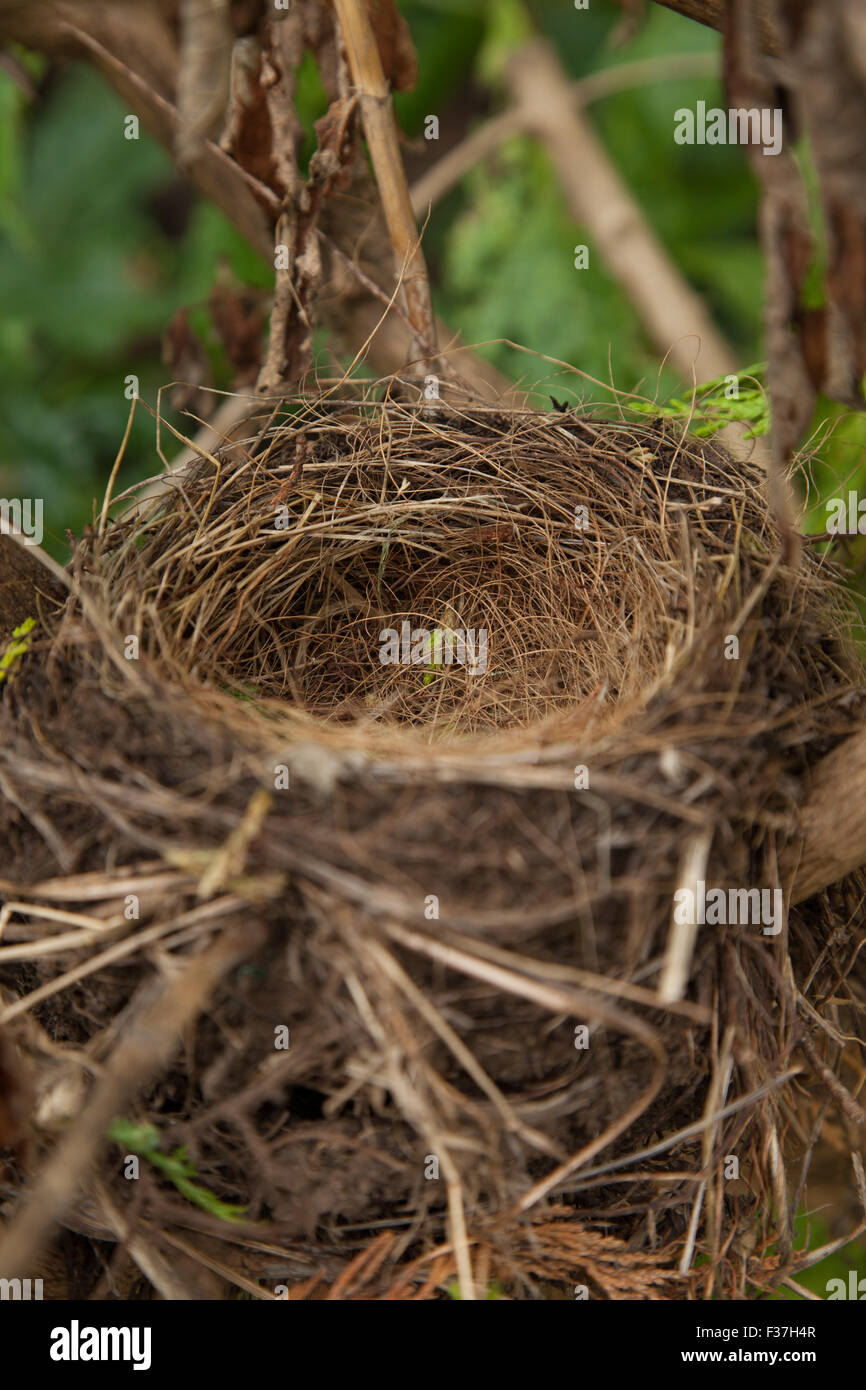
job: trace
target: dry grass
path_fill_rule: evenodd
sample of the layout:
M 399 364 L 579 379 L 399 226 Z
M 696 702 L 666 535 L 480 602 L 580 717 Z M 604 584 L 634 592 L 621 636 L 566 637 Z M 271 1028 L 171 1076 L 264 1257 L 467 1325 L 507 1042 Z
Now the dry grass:
M 675 478 L 666 489 L 652 469 L 645 430 L 623 428 L 608 438 L 590 423 L 472 410 L 456 426 L 452 416 L 394 404 L 386 417 L 370 421 L 378 435 L 374 456 L 364 410 L 350 427 L 345 407 L 322 413 L 312 404 L 295 408 L 291 432 L 277 431 L 253 458 L 239 454 L 216 478 L 208 464 L 178 492 L 176 504 L 112 532 L 102 580 L 149 649 L 181 678 L 191 672 L 262 699 L 289 701 L 292 711 L 346 724 L 397 723 L 422 731 L 426 742 L 498 728 L 523 728 L 559 711 L 574 725 L 578 716 L 645 689 L 647 672 L 663 667 L 671 602 L 682 588 L 678 547 L 664 558 L 620 535 L 624 465 L 638 530 L 648 503 L 677 519 L 684 507 Z M 490 669 L 477 673 L 456 662 L 425 684 L 428 662 L 411 671 L 378 661 L 379 633 L 406 623 L 414 629 L 486 631 L 491 650 Z M 593 456 L 593 476 L 577 486 L 569 461 L 576 447 Z M 727 503 L 708 483 L 697 490 L 707 511 Z

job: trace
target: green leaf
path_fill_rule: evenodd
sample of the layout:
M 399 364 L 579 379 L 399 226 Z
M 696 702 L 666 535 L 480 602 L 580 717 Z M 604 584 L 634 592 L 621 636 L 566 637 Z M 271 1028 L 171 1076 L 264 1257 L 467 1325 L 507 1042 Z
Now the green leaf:
M 681 420 L 684 424 L 688 422 L 692 433 L 699 437 L 710 437 L 728 424 L 737 421 L 750 424 L 745 437 L 752 438 L 768 433 L 770 424 L 769 405 L 766 394 L 758 379 L 766 368 L 766 364 L 756 364 L 738 373 L 716 378 L 697 387 L 694 396 L 673 398 L 663 404 L 652 402 L 637 402 L 631 407 L 640 412 L 658 417 Z M 738 394 L 732 397 L 727 394 L 732 375 L 736 377 Z M 753 380 L 756 385 L 741 389 L 739 382 Z
M 165 1175 L 188 1200 L 219 1219 L 229 1222 L 245 1221 L 245 1207 L 223 1202 L 208 1190 L 192 1181 L 196 1174 L 195 1164 L 190 1160 L 185 1146 L 178 1147 L 169 1154 L 162 1153 L 160 1146 L 160 1134 L 156 1126 L 149 1124 L 140 1125 L 124 1120 L 116 1120 L 107 1131 L 107 1137 L 126 1151 L 140 1155 Z
M 36 620 L 29 616 L 18 626 L 14 628 L 12 637 L 0 656 L 0 683 L 10 678 L 23 657 L 29 649 L 31 644 L 30 634 L 36 626 Z

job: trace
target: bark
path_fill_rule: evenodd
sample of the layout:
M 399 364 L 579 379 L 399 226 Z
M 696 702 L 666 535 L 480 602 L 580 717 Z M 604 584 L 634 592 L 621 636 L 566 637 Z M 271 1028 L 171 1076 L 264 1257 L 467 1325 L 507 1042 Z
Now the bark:
M 721 31 L 724 25 L 726 0 L 655 0 L 656 3 L 681 14 L 717 31 Z M 759 0 L 758 11 L 762 46 L 767 53 L 775 56 L 779 51 L 777 42 L 765 0 Z
M 802 812 L 801 839 L 790 846 L 781 858 L 782 877 L 786 881 L 793 875 L 791 902 L 796 903 L 825 888 L 866 863 L 866 731 L 861 731 L 846 740 L 822 760 L 813 773 L 810 791 Z

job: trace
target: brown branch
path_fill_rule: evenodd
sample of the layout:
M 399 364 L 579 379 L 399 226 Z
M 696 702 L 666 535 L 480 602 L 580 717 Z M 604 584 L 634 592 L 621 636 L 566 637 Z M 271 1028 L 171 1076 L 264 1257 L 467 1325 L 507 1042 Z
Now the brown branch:
M 794 878 L 790 901 L 797 903 L 837 881 L 866 863 L 866 729 L 849 738 L 823 759 L 812 775 L 809 794 L 801 816 L 801 838 L 789 847 L 781 858 L 780 867 L 784 879 Z
M 655 0 L 656 3 L 718 31 L 723 29 L 727 0 Z M 779 52 L 778 43 L 772 27 L 767 0 L 758 0 L 758 14 L 762 46 L 770 55 L 777 56 Z
M 249 175 L 227 154 L 211 141 L 205 140 L 199 152 L 183 172 L 209 200 L 213 201 L 257 251 L 271 263 L 273 256 L 273 239 L 269 215 L 261 204 L 266 203 L 273 218 L 278 215 L 281 203 L 277 195 Z M 68 26 L 65 31 L 67 39 L 74 42 L 80 56 L 88 58 L 137 115 L 150 134 L 173 155 L 180 123 L 175 104 L 163 96 L 135 69 L 119 56 L 117 48 L 106 46 L 95 33 Z
M 736 356 L 714 325 L 704 305 L 674 265 L 616 170 L 586 117 L 574 101 L 572 89 L 553 49 L 545 40 L 537 40 L 522 48 L 511 60 L 506 71 L 512 95 L 525 120 L 550 154 L 574 219 L 587 229 L 609 269 L 628 295 L 655 344 L 689 379 L 694 369 L 701 381 L 736 372 Z
M 384 75 L 378 49 L 364 0 L 335 0 L 335 6 L 345 42 L 353 80 L 360 101 L 362 120 L 396 261 L 397 276 L 401 278 L 408 316 L 415 332 L 417 357 L 427 359 L 436 357 L 436 338 L 428 276 L 410 199 L 402 160 L 390 91 Z
M 520 107 L 512 107 L 482 123 L 455 147 L 445 154 L 411 188 L 411 200 L 416 218 L 421 218 L 477 163 L 490 156 L 508 139 L 525 132 L 525 114 Z M 718 58 L 712 54 L 684 54 L 660 58 L 643 59 L 604 69 L 572 83 L 570 88 L 573 102 L 585 106 L 602 98 L 645 83 L 661 82 L 686 77 L 718 75 Z
M 504 142 L 525 131 L 524 117 L 520 109 L 512 107 L 488 120 L 469 133 L 460 143 L 437 160 L 435 164 L 413 184 L 410 195 L 414 214 L 420 220 L 477 164 L 491 156 Z
M 217 135 L 228 101 L 233 35 L 230 22 L 228 0 L 181 0 L 180 17 L 181 70 L 177 103 L 180 121 L 177 149 L 178 164 L 183 168 L 198 154 L 206 135 Z
M 77 0 L 0 0 L 0 43 L 14 43 L 59 56 L 81 57 L 77 33 L 80 25 L 85 24 L 89 32 L 115 54 L 135 55 L 135 67 L 141 77 L 163 95 L 168 96 L 175 90 L 177 77 L 177 52 L 173 36 L 165 19 L 153 6 L 142 4 L 119 5 L 108 0 L 92 0 L 88 3 Z

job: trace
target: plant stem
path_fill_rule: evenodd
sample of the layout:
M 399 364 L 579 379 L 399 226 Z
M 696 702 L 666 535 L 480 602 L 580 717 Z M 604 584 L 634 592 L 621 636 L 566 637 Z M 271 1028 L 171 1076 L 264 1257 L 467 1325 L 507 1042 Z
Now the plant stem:
M 357 90 L 365 134 L 384 210 L 408 317 L 413 329 L 414 347 L 420 360 L 428 361 L 437 357 L 436 337 L 428 275 L 413 212 L 400 150 L 391 94 L 385 78 L 376 41 L 364 0 L 335 0 L 335 6 L 345 43 L 354 84 Z

